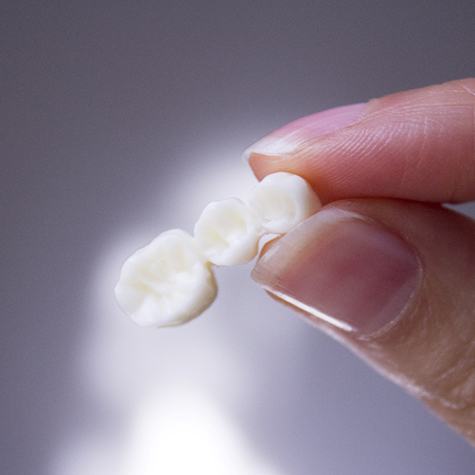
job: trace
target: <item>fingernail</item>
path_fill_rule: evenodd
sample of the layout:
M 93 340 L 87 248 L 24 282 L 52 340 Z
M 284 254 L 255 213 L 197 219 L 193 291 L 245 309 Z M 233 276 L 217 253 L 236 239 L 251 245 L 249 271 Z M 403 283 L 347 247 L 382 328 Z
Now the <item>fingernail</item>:
M 365 335 L 370 335 L 397 321 L 419 285 L 421 270 L 419 261 L 414 251 L 400 237 L 381 225 L 359 215 L 335 208 L 331 208 L 318 213 L 275 243 L 259 261 L 253 272 L 253 279 L 270 292 L 282 299 L 307 312 L 311 318 L 322 319 L 339 328 Z
M 288 124 L 281 128 L 276 130 L 254 144 L 247 148 L 243 154 L 243 159 L 248 160 L 251 155 L 256 155 L 275 156 L 292 154 L 298 148 L 307 141 L 338 130 L 357 122 L 364 114 L 366 106 L 365 102 L 356 104 L 334 108 L 301 118 Z

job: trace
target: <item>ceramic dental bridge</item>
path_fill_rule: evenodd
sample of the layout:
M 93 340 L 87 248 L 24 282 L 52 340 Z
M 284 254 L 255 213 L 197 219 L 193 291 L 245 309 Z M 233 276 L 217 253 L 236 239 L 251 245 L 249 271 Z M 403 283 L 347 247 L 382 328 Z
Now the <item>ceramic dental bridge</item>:
M 255 258 L 258 252 L 260 238 L 266 234 L 284 234 L 321 208 L 320 200 L 307 182 L 300 176 L 285 172 L 278 172 L 267 176 L 256 185 L 246 202 L 236 198 L 212 202 L 206 206 L 194 227 L 193 236 L 181 230 L 176 229 L 163 232 L 150 243 L 137 251 L 125 261 L 122 267 L 119 280 L 115 288 L 115 296 L 120 306 L 137 325 L 162 327 L 182 324 L 198 316 L 211 305 L 218 293 L 212 265 L 225 266 L 243 264 Z

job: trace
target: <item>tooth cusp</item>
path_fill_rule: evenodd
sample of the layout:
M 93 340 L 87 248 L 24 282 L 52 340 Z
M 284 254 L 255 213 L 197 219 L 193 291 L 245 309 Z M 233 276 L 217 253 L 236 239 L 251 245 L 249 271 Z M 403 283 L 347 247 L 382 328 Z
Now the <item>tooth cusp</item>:
M 322 207 L 319 198 L 310 186 L 304 179 L 297 175 L 285 172 L 278 172 L 273 174 L 266 176 L 255 188 L 249 199 L 250 206 L 259 217 L 266 232 L 280 234 L 286 233 L 295 226 L 316 212 Z
M 241 200 L 234 198 L 212 202 L 206 206 L 194 227 L 194 236 L 197 243 L 203 253 L 210 262 L 216 265 L 232 265 L 243 264 L 253 259 L 258 251 L 258 244 L 261 233 L 261 226 L 258 218 L 248 206 Z

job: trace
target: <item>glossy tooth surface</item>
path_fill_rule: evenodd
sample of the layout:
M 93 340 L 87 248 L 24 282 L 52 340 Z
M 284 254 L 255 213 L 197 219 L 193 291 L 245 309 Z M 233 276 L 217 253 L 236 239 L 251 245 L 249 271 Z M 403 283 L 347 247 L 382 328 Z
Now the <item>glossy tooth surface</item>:
M 115 295 L 120 306 L 131 317 L 134 322 L 142 326 L 167 326 L 181 324 L 197 316 L 207 308 L 214 300 L 217 292 L 216 284 L 212 270 L 190 235 L 180 230 L 171 230 L 161 234 L 144 248 L 140 249 L 127 259 L 122 268 L 120 278 L 115 288 Z
M 206 206 L 196 224 L 194 230 L 195 239 L 204 254 L 211 263 L 218 265 L 233 265 L 246 263 L 256 256 L 258 249 L 258 243 L 261 233 L 260 221 L 249 207 L 239 199 L 232 198 L 224 200 L 212 202 Z
M 309 184 L 301 177 L 297 175 L 285 172 L 278 172 L 266 176 L 256 187 L 250 197 L 249 202 L 251 208 L 261 219 L 263 228 L 268 232 L 280 234 L 288 232 L 292 228 L 313 214 L 321 208 L 320 200 Z

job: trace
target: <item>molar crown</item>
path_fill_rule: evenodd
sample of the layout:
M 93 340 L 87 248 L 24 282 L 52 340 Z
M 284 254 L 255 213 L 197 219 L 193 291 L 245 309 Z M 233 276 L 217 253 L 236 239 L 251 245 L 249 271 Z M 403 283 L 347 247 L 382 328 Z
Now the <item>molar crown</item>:
M 140 326 L 168 326 L 184 323 L 194 318 L 204 311 L 215 299 L 217 288 L 214 276 L 209 264 L 201 253 L 190 235 L 180 230 L 171 230 L 162 233 L 149 244 L 136 252 L 126 260 L 121 270 L 120 278 L 115 288 L 116 299 L 123 310 Z

